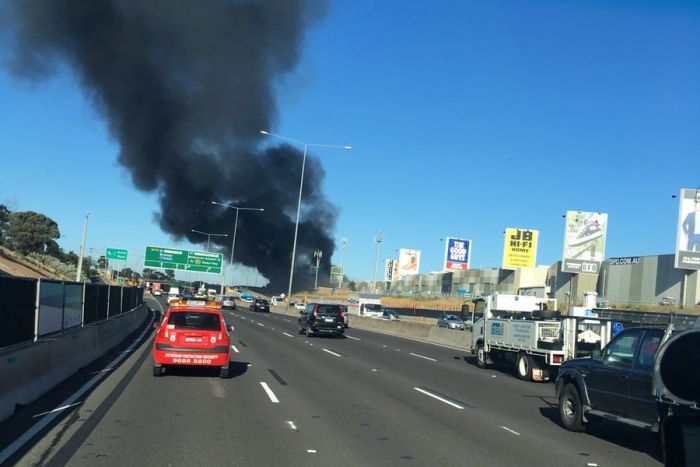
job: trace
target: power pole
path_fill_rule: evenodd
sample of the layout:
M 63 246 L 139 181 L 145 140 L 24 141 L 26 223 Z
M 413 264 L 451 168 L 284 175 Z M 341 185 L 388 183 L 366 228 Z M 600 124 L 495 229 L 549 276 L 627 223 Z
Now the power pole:
M 378 262 L 380 251 L 380 246 L 384 239 L 381 235 L 374 235 L 374 242 L 376 245 L 376 249 L 374 269 L 373 284 L 373 290 L 376 294 L 376 286 L 377 274 Z
M 348 243 L 348 239 L 342 236 L 341 241 L 341 273 L 338 280 L 339 284 L 338 283 L 338 288 L 341 288 L 344 276 L 344 265 L 345 251 L 345 247 Z
M 84 223 L 84 227 L 81 246 L 80 249 L 80 254 L 77 267 L 76 278 L 76 282 L 80 282 L 82 271 L 83 256 L 84 254 L 86 240 L 88 224 L 89 213 L 86 213 Z
M 320 264 L 321 259 L 323 254 L 321 250 L 315 250 L 314 252 L 314 256 L 316 260 L 316 264 L 315 269 L 316 267 L 315 276 L 315 282 L 314 289 L 318 289 L 318 275 Z

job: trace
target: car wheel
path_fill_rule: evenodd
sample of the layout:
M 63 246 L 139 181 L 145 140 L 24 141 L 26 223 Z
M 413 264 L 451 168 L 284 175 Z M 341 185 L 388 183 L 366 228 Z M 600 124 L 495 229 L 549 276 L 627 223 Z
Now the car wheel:
M 487 366 L 487 354 L 484 348 L 482 343 L 478 343 L 477 345 L 476 354 L 476 358 L 477 366 L 480 368 L 485 369 Z
M 313 333 L 309 325 L 307 325 L 306 329 L 306 333 L 305 331 L 307 337 L 312 337 Z
M 559 409 L 561 422 L 566 429 L 575 432 L 579 432 L 584 431 L 585 427 L 583 420 L 583 414 L 581 400 L 578 390 L 574 384 L 568 383 L 564 388 L 559 399 Z
M 229 378 L 230 376 L 230 367 L 221 367 L 220 372 L 220 378 L 225 379 Z
M 159 377 L 163 375 L 163 367 L 160 365 L 153 364 L 153 376 L 155 377 Z
M 532 370 L 533 364 L 531 356 L 525 353 L 520 353 L 516 360 L 516 373 L 519 379 L 527 381 L 532 381 Z

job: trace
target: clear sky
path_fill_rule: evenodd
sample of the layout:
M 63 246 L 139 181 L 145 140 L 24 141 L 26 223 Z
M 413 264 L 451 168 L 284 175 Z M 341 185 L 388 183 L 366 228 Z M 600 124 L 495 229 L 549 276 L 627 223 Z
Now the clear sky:
M 384 235 L 381 258 L 394 257 L 398 248 L 422 249 L 421 272 L 440 270 L 446 235 L 473 239 L 472 267 L 499 267 L 505 226 L 540 229 L 538 264 L 550 265 L 561 257 L 564 213 L 568 210 L 590 210 L 610 213 L 606 257 L 673 253 L 678 204 L 671 196 L 684 187 L 700 187 L 700 3 L 692 1 L 451 1 L 333 1 L 326 15 L 307 35 L 300 66 L 277 85 L 278 123 L 271 131 L 316 143 L 353 145 L 352 152 L 314 151 L 325 162 L 325 194 L 340 210 L 335 236 L 348 238 L 345 272 L 355 280 L 372 279 L 375 233 Z M 89 248 L 125 247 L 137 261 L 146 244 L 177 246 L 152 221 L 158 206 L 156 195 L 137 192 L 116 160 L 118 149 L 67 68 L 47 81 L 31 84 L 0 73 L 0 202 L 8 202 L 14 210 L 36 210 L 58 221 L 64 249 L 78 250 L 84 212 L 90 211 Z

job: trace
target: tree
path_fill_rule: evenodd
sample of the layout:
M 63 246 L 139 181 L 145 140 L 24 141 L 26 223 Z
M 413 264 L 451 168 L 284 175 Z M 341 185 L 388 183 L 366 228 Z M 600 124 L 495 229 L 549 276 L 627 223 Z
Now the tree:
M 352 291 L 356 291 L 356 283 L 354 281 L 350 281 L 348 284 L 348 288 Z
M 175 271 L 172 269 L 165 269 L 165 274 L 169 280 L 173 280 L 175 277 Z
M 134 275 L 134 271 L 130 268 L 126 267 L 128 268 L 123 268 L 120 273 L 120 276 L 123 277 L 131 279 Z
M 36 253 L 45 253 L 49 246 L 53 247 L 53 242 L 60 237 L 60 233 L 57 223 L 50 218 L 42 214 L 31 211 L 25 211 L 23 212 L 14 212 L 9 215 L 8 226 L 6 230 L 7 244 L 13 249 L 23 254 Z
M 7 229 L 11 213 L 11 212 L 7 206 L 3 204 L 0 204 L 0 244 L 4 243 L 6 229 Z
M 100 269 L 106 270 L 109 266 L 109 260 L 104 256 L 100 256 L 98 259 L 97 263 L 97 267 Z

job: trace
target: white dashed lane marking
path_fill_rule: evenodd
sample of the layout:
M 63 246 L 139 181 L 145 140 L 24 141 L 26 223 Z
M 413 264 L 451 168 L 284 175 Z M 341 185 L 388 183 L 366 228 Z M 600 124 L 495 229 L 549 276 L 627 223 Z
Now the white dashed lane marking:
M 265 382 L 260 382 L 260 384 L 263 388 L 272 403 L 277 403 L 281 402 L 279 400 L 274 393 L 270 388 Z

